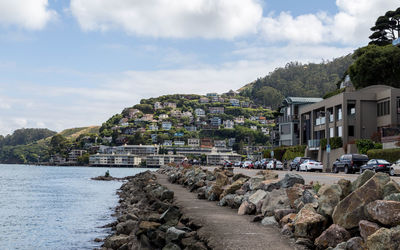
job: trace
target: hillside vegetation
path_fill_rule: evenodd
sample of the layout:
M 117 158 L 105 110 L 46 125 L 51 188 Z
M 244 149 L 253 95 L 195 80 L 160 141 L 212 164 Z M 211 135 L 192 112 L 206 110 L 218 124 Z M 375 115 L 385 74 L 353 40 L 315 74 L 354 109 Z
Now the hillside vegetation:
M 93 141 L 96 136 L 100 127 L 96 126 L 92 126 L 90 127 L 86 127 L 67 129 L 59 133 L 46 129 L 36 129 L 32 128 L 15 130 L 13 134 L 4 137 L 0 136 L 0 163 L 21 164 L 43 162 L 47 162 L 52 154 L 57 154 L 61 153 L 65 156 L 70 149 L 81 149 L 84 145 L 84 136 L 91 137 L 85 139 L 86 141 L 91 140 Z M 55 137 L 62 139 L 62 144 L 66 147 L 62 148 L 58 145 L 52 145 L 52 139 Z
M 275 108 L 279 106 L 281 102 L 285 97 L 292 96 L 317 97 L 322 97 L 327 93 L 337 89 L 337 84 L 342 78 L 345 73 L 354 60 L 351 55 L 347 55 L 333 60 L 334 61 L 325 61 L 319 64 L 312 63 L 306 64 L 295 62 L 288 63 L 285 67 L 275 69 L 274 71 L 263 78 L 260 78 L 253 82 L 243 87 L 239 90 L 242 96 L 248 97 L 253 100 L 258 104 Z

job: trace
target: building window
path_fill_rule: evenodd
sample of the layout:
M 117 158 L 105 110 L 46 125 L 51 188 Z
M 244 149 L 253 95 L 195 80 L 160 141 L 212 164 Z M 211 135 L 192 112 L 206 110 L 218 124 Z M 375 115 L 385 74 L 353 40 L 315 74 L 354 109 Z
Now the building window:
M 283 124 L 285 125 L 281 125 L 281 134 L 289 134 L 291 133 L 290 124 Z
M 342 108 L 339 108 L 338 111 L 337 116 L 337 120 L 342 120 Z
M 334 128 L 332 127 L 330 128 L 329 129 L 329 136 L 330 138 L 334 137 Z
M 348 136 L 355 136 L 355 133 L 354 126 L 348 126 Z
M 378 116 L 382 116 L 389 115 L 390 113 L 390 102 L 389 100 L 387 101 L 381 102 L 377 104 L 377 114 Z
M 340 127 L 337 127 L 337 135 L 338 137 L 342 137 L 342 126 L 338 126 Z

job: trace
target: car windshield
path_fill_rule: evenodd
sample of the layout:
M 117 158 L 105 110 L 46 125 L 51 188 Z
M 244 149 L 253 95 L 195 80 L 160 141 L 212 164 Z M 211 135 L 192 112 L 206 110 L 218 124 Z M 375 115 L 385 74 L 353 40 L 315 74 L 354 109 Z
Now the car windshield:
M 378 159 L 377 162 L 379 164 L 391 164 L 387 161 L 382 159 Z

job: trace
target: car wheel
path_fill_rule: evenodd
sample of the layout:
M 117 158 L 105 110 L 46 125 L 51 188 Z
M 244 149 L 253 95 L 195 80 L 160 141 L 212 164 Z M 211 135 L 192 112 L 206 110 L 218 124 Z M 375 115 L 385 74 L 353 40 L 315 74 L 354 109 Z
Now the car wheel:
M 296 171 L 300 171 L 299 166 L 296 166 Z
M 349 174 L 349 172 L 350 174 L 349 169 L 347 165 L 344 167 L 344 172 L 345 174 Z
M 337 167 L 335 166 L 334 166 L 332 171 L 334 172 L 332 173 L 338 173 L 339 172 Z
M 391 168 L 389 173 L 391 177 L 392 176 L 395 176 L 395 172 L 393 168 Z

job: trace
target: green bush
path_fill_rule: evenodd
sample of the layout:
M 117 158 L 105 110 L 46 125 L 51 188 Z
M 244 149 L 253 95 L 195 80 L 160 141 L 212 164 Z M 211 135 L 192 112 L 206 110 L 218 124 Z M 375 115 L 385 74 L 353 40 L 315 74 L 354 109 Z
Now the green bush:
M 343 146 L 343 142 L 341 137 L 333 137 L 331 138 L 330 139 L 330 143 L 331 149 L 337 149 L 342 147 Z M 320 147 L 324 150 L 326 150 L 327 143 L 327 139 L 325 138 L 324 138 L 320 140 Z
M 393 149 L 372 149 L 367 152 L 368 157 L 371 159 L 384 159 L 390 162 L 394 162 L 400 159 L 400 148 L 397 148 Z
M 369 139 L 359 139 L 361 140 L 356 140 L 356 145 L 358 150 L 360 154 L 367 154 L 368 151 L 372 149 L 382 149 L 382 144 L 380 143 L 376 143 L 373 141 Z
M 273 149 L 274 153 L 274 158 L 281 161 L 284 160 L 289 160 L 299 156 L 304 156 L 304 152 L 306 147 L 307 146 L 301 145 L 297 146 L 290 146 L 292 147 L 284 146 L 278 147 Z M 271 151 L 273 150 L 265 150 L 263 156 L 264 154 L 264 158 L 272 158 L 271 155 Z

